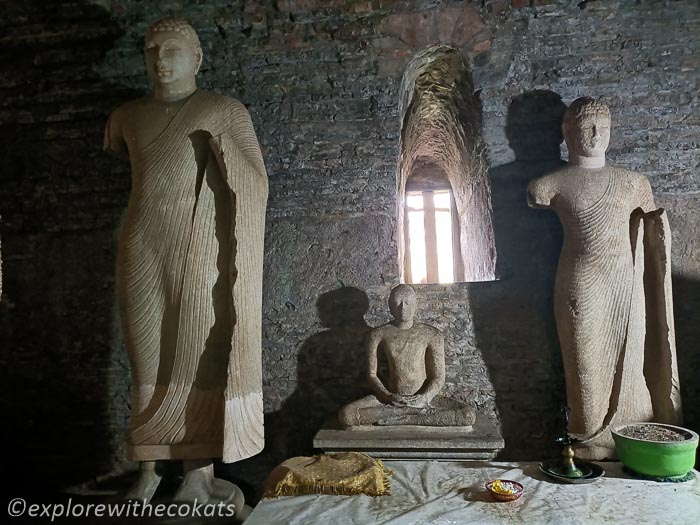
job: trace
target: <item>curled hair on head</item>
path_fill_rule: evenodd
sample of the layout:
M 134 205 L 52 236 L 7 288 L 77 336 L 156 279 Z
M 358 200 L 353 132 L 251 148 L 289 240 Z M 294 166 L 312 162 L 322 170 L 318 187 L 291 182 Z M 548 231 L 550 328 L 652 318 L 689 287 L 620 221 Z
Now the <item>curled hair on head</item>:
M 572 102 L 565 112 L 563 120 L 563 125 L 564 129 L 574 126 L 591 117 L 602 117 L 610 121 L 611 117 L 609 109 L 607 105 L 590 97 L 580 97 Z
M 146 41 L 156 33 L 169 31 L 179 33 L 188 39 L 193 46 L 198 49 L 201 49 L 201 44 L 198 36 L 195 30 L 186 20 L 178 18 L 163 18 L 150 25 L 147 30 L 145 35 Z

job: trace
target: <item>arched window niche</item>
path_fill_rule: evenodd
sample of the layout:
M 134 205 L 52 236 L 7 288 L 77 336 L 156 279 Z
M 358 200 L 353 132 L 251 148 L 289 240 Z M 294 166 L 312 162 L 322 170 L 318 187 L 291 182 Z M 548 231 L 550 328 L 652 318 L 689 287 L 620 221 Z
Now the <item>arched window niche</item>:
M 435 45 L 417 54 L 408 65 L 402 80 L 399 107 L 402 125 L 399 165 L 398 209 L 399 259 L 402 282 L 417 284 L 487 281 L 496 279 L 496 253 L 492 217 L 491 195 L 484 141 L 481 135 L 481 108 L 468 67 L 459 51 L 446 45 Z

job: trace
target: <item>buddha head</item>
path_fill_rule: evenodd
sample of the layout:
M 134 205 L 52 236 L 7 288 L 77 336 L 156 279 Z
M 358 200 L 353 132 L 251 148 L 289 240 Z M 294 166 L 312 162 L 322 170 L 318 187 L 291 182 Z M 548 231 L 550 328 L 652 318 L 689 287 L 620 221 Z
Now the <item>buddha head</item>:
M 183 19 L 165 18 L 154 23 L 146 30 L 144 52 L 147 71 L 150 78 L 158 86 L 169 86 L 176 89 L 178 84 L 191 84 L 200 68 L 203 56 L 200 41 L 193 27 Z
M 389 307 L 392 315 L 398 322 L 405 322 L 412 321 L 415 315 L 416 309 L 416 294 L 413 288 L 405 284 L 401 284 L 392 289 L 389 300 Z
M 575 100 L 567 109 L 564 115 L 562 129 L 570 154 L 580 157 L 600 157 L 604 156 L 609 144 L 610 138 L 611 116 L 608 107 L 604 104 L 589 97 L 582 97 Z

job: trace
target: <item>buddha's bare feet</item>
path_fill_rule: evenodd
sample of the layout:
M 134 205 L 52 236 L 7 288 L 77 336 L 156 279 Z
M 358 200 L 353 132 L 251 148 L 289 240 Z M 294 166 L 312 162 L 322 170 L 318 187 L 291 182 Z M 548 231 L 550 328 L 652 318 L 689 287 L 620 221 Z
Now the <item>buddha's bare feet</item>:
M 162 474 L 158 472 L 157 463 L 153 461 L 140 462 L 140 468 L 139 477 L 126 494 L 125 499 L 150 502 L 158 487 L 162 478 Z
M 197 504 L 195 503 L 205 504 L 210 500 L 214 487 L 214 476 L 213 463 L 208 459 L 203 461 L 183 461 L 184 478 L 174 497 L 174 501 L 179 502 Z
M 209 460 L 204 461 L 187 461 L 183 462 L 184 472 L 184 479 L 175 496 L 173 501 L 192 504 L 208 504 L 217 505 L 221 503 L 225 505 L 233 505 L 236 515 L 236 519 L 240 519 L 239 514 L 245 514 L 244 496 L 241 490 L 231 482 L 214 477 L 213 463 Z
M 236 517 L 237 523 L 243 523 L 249 516 L 252 512 L 253 510 L 250 506 L 246 505 L 243 505 L 243 509 L 239 514 L 238 510 L 236 513 Z

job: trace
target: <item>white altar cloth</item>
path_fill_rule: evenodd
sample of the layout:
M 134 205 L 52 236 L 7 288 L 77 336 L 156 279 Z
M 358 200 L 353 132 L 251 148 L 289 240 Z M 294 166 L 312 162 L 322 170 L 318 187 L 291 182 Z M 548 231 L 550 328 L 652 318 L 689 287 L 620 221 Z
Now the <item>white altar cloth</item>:
M 328 525 L 332 524 L 353 525 L 458 525 L 525 524 L 529 525 L 650 524 L 700 525 L 700 474 L 696 471 L 694 480 L 678 483 L 661 483 L 636 479 L 625 473 L 619 463 L 607 462 L 598 463 L 605 469 L 605 476 L 589 484 L 565 484 L 552 481 L 539 471 L 538 463 L 504 463 L 417 461 L 386 461 L 385 465 L 395 473 L 391 478 L 391 495 L 374 498 L 367 496 L 310 495 L 262 500 L 245 523 L 249 525 Z M 515 502 L 496 502 L 485 489 L 484 484 L 495 477 L 518 481 L 524 485 L 524 494 Z

